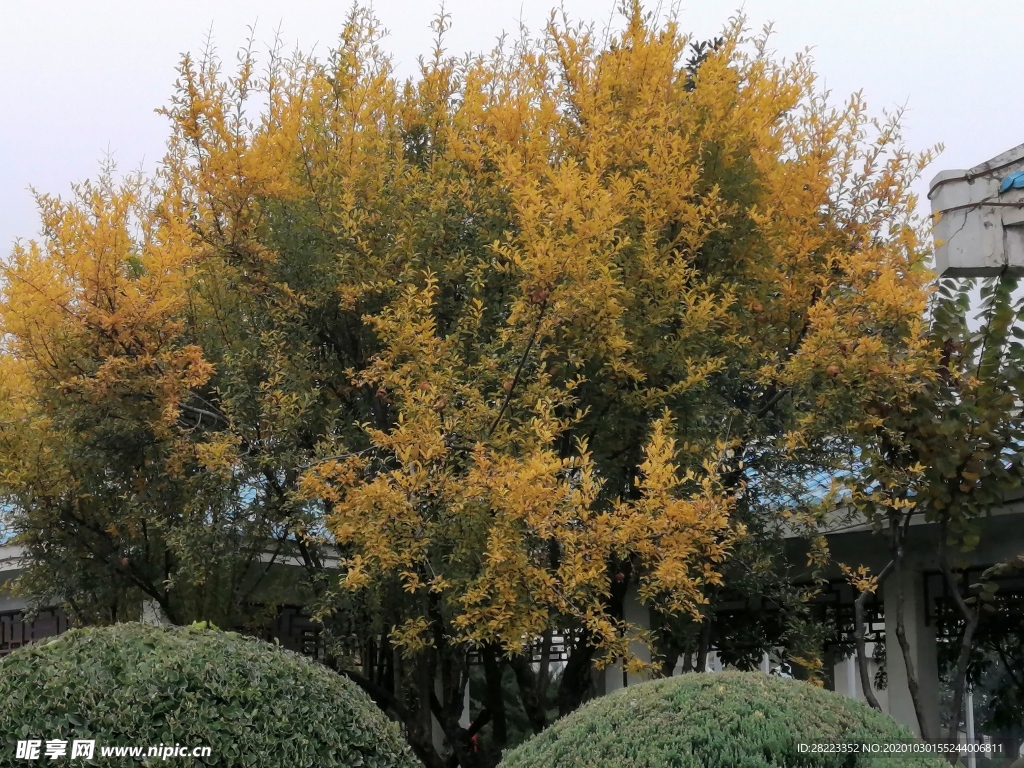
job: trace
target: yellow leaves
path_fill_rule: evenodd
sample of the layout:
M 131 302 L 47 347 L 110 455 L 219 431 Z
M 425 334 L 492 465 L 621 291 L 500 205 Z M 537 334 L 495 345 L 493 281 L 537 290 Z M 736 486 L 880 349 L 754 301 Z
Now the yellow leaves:
M 45 387 L 139 419 L 174 453 L 166 464 L 177 478 L 196 473 L 227 488 L 242 465 L 255 485 L 283 482 L 279 502 L 323 522 L 344 556 L 342 586 L 368 594 L 403 594 L 393 642 L 409 652 L 426 646 L 426 603 L 440 609 L 449 641 L 520 647 L 547 628 L 584 627 L 612 654 L 632 630 L 607 615 L 611 562 L 635 562 L 643 599 L 670 613 L 697 614 L 743 531 L 730 517 L 740 479 L 723 489 L 718 467 L 744 446 L 764 440 L 761 419 L 778 405 L 770 431 L 794 452 L 818 445 L 823 432 L 852 422 L 857 402 L 887 402 L 928 366 L 917 340 L 928 278 L 904 193 L 913 173 L 891 125 L 873 142 L 859 98 L 834 110 L 817 91 L 808 58 L 776 64 L 760 40 L 745 40 L 739 20 L 695 74 L 685 64 L 687 38 L 672 24 L 656 29 L 637 8 L 614 43 L 603 45 L 586 30 L 551 24 L 539 46 L 527 40 L 457 67 L 438 51 L 414 82 L 396 82 L 373 18 L 354 11 L 328 61 L 274 55 L 264 77 L 247 53 L 227 75 L 214 60 L 182 60 L 177 92 L 166 111 L 173 128 L 167 156 L 153 184 L 83 186 L 73 204 L 41 198 L 46 238 L 17 250 L 5 274 L 0 320 L 13 383 L 0 409 L 45 434 Z M 39 444 L 59 454 L 61 436 Z M 685 427 L 676 443 L 671 413 Z
M 824 687 L 825 682 L 823 676 L 824 662 L 819 656 L 795 655 L 790 656 L 791 661 L 798 665 L 807 671 L 807 679 L 810 683 L 819 687 Z
M 324 500 L 335 506 L 340 500 L 344 489 L 357 483 L 365 470 L 365 464 L 358 455 L 344 455 L 322 459 L 314 462 L 308 467 L 299 480 L 297 489 L 299 498 L 307 501 Z
M 39 199 L 45 235 L 43 242 L 16 247 L 9 264 L 2 269 L 4 291 L 0 305 L 3 327 L 13 343 L 10 352 L 28 359 L 51 376 L 66 377 L 59 369 L 87 352 L 106 359 L 106 371 L 86 371 L 84 375 L 96 374 L 95 384 L 108 387 L 139 373 L 170 384 L 158 370 L 166 364 L 185 374 L 184 387 L 196 385 L 208 373 L 195 349 L 184 349 L 176 354 L 166 349 L 166 341 L 181 331 L 177 316 L 184 303 L 184 288 L 189 277 L 190 242 L 164 238 L 163 228 L 148 209 L 148 193 L 140 179 L 130 179 L 117 189 L 107 174 L 97 183 L 77 186 L 69 203 L 45 197 Z
M 692 472 L 680 473 L 675 463 L 675 440 L 669 436 L 670 420 L 667 414 L 656 422 L 645 450 L 645 460 L 641 465 L 640 500 L 620 504 L 617 513 L 626 532 L 622 542 L 626 554 L 636 552 L 645 564 L 641 581 L 641 595 L 646 599 L 658 600 L 662 608 L 670 613 L 682 611 L 697 614 L 697 607 L 704 602 L 703 586 L 720 580 L 714 566 L 724 561 L 730 548 L 729 516 L 731 500 L 717 489 L 713 466 L 708 466 L 699 478 Z
M 717 496 L 712 482 L 690 473 L 679 473 L 672 461 L 675 449 L 665 418 L 655 424 L 643 469 L 642 500 L 619 503 L 615 511 L 602 510 L 599 500 L 602 487 L 584 445 L 574 457 L 562 459 L 550 448 L 559 433 L 545 430 L 539 442 L 515 457 L 479 443 L 468 458 L 466 473 L 455 473 L 447 463 L 422 465 L 414 454 L 396 453 L 397 468 L 368 482 L 327 462 L 311 470 L 303 487 L 306 494 L 323 491 L 334 507 L 329 523 L 338 543 L 359 553 L 348 560 L 343 585 L 348 589 L 365 589 L 395 573 L 404 592 L 421 595 L 425 588 L 458 608 L 452 622 L 461 640 L 477 643 L 495 642 L 512 651 L 544 630 L 555 615 L 592 623 L 605 642 L 615 644 L 623 637 L 615 626 L 600 618 L 609 586 L 607 566 L 610 559 L 636 557 L 645 574 L 641 594 L 671 610 L 695 612 L 703 600 L 702 587 L 721 581 L 716 568 L 728 553 L 728 502 Z M 419 647 L 422 625 L 412 622 L 395 631 L 404 649 Z M 405 426 L 403 422 L 381 445 L 394 446 Z M 429 554 L 438 547 L 450 553 L 443 564 Z M 535 429 L 549 418 L 541 413 L 535 418 Z M 692 493 L 683 484 L 695 485 Z
M 894 497 L 886 500 L 886 506 L 887 506 L 894 510 L 912 510 L 917 506 L 917 502 L 914 499 Z
M 238 440 L 230 435 L 223 435 L 215 438 L 209 442 L 197 444 L 195 448 L 197 458 L 200 465 L 207 471 L 220 474 L 226 478 L 229 477 L 237 462 Z
M 807 565 L 819 568 L 825 567 L 830 561 L 830 555 L 828 541 L 824 535 L 817 534 L 809 537 L 808 544 Z
M 412 594 L 420 590 L 423 586 L 419 574 L 413 571 L 405 570 L 398 573 L 402 583 L 402 589 L 406 592 Z
M 877 576 L 872 575 L 868 567 L 861 565 L 854 569 L 843 563 L 839 563 L 840 567 L 849 584 L 859 593 L 864 592 L 874 593 L 877 589 L 878 585 Z
M 424 617 L 418 617 L 409 619 L 393 629 L 390 635 L 391 643 L 409 655 L 413 655 L 425 649 L 434 645 L 434 640 L 430 633 L 430 624 Z
M 262 172 L 274 140 L 295 154 L 282 162 L 281 197 L 303 195 L 302 213 L 329 242 L 330 299 L 345 312 L 360 312 L 375 341 L 370 362 L 351 370 L 349 385 L 365 392 L 373 418 L 363 416 L 368 460 L 309 467 L 300 483 L 302 498 L 330 505 L 332 533 L 362 557 L 354 579 L 363 586 L 396 583 L 417 596 L 431 589 L 451 611 L 460 639 L 516 646 L 561 616 L 589 626 L 611 644 L 622 632 L 601 621 L 610 558 L 636 558 L 645 598 L 673 612 L 695 612 L 742 529 L 730 524 L 731 498 L 718 484 L 714 434 L 676 445 L 665 408 L 702 407 L 701 395 L 720 379 L 810 404 L 784 427 L 790 451 L 814 446 L 820 431 L 846 419 L 846 390 L 881 401 L 921 364 L 904 339 L 915 334 L 928 275 L 917 268 L 922 248 L 906 217 L 904 164 L 882 162 L 895 140 L 891 131 L 872 146 L 859 99 L 835 110 L 818 94 L 808 58 L 778 65 L 765 53 L 766 40 L 745 41 L 738 21 L 692 80 L 681 65 L 686 40 L 673 25 L 657 31 L 636 15 L 616 45 L 600 48 L 587 32 L 551 25 L 545 43 L 472 60 L 460 71 L 438 55 L 404 91 L 392 82 L 369 27 L 352 26 L 330 72 L 313 67 L 284 76 L 282 104 L 246 139 L 220 138 L 224 163 L 249 152 L 247 177 L 217 177 L 231 200 Z M 634 487 L 608 487 L 605 472 L 581 435 L 602 443 L 606 418 L 653 424 Z M 196 108 L 209 109 L 210 90 L 197 80 Z M 233 230 L 253 231 L 244 215 Z
M 107 168 L 97 182 L 77 185 L 68 201 L 42 196 L 38 199 L 43 225 L 42 240 L 18 246 L 0 269 L 0 334 L 5 339 L 0 358 L 18 369 L 19 377 L 8 382 L 18 390 L 20 440 L 42 439 L 39 452 L 26 453 L 11 436 L 0 449 L 0 464 L 34 463 L 20 475 L 23 483 L 49 487 L 56 497 L 58 486 L 82 470 L 71 459 L 79 445 L 95 439 L 103 418 L 117 419 L 124 430 L 148 431 L 149 439 L 182 450 L 165 465 L 174 474 L 194 455 L 191 447 L 178 442 L 181 407 L 192 391 L 205 385 L 215 371 L 201 348 L 185 336 L 182 315 L 187 305 L 193 258 L 192 239 L 182 224 L 163 221 L 152 210 L 157 192 L 135 176 L 116 186 L 112 179 L 113 169 Z M 231 462 L 229 441 L 200 447 L 209 469 L 227 476 Z M 69 426 L 76 420 L 93 426 L 79 430 Z

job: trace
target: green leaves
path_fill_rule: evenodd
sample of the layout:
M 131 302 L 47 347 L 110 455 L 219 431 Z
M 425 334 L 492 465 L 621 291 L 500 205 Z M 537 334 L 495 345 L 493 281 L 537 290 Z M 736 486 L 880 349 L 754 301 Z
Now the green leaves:
M 916 741 L 908 730 L 862 703 L 803 682 L 778 679 L 758 673 L 723 672 L 709 675 L 691 674 L 622 689 L 590 703 L 508 754 L 500 765 L 504 768 L 540 768 L 548 766 L 599 768 L 736 768 L 787 768 L 798 765 L 810 768 L 839 768 L 850 764 L 850 753 L 801 751 L 801 745 L 819 744 L 848 745 L 853 751 L 865 744 L 910 743 Z M 946 764 L 939 756 L 905 755 L 897 763 L 908 768 L 940 768 Z M 892 761 L 892 756 L 857 755 L 857 766 L 881 768 Z
M 181 628 L 123 624 L 101 629 L 73 630 L 58 638 L 20 649 L 0 660 L 0 733 L 21 738 L 95 739 L 97 761 L 101 746 L 149 746 L 175 744 L 211 747 L 207 765 L 270 768 L 287 766 L 413 768 L 418 765 L 397 728 L 353 682 L 304 658 L 258 640 L 196 626 Z M 14 746 L 5 742 L 0 764 L 13 765 Z M 138 765 L 127 758 L 121 764 Z
M 888 405 L 885 418 L 864 432 L 865 468 L 856 481 L 861 489 L 876 488 L 874 495 L 899 494 L 914 501 L 906 514 L 924 514 L 930 521 L 941 522 L 952 538 L 947 545 L 964 551 L 975 549 L 981 540 L 972 521 L 1003 500 L 1006 494 L 1019 486 L 1024 472 L 1019 456 L 1024 442 L 1024 426 L 1018 410 L 1024 391 L 1024 374 L 1015 360 L 1014 339 L 1021 333 L 1021 314 L 1013 299 L 1017 281 L 999 276 L 982 282 L 979 327 L 973 331 L 968 319 L 971 282 L 940 281 L 930 307 L 928 339 L 935 366 L 925 385 Z M 862 506 L 871 515 L 871 503 Z M 909 471 L 913 464 L 919 471 Z

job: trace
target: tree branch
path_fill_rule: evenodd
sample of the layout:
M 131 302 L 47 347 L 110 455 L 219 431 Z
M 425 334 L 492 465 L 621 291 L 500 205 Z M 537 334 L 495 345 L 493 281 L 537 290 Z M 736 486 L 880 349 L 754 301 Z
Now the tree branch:
M 865 639 L 866 627 L 864 613 L 867 597 L 872 593 L 866 590 L 860 593 L 854 602 L 855 624 L 856 659 L 860 678 L 865 698 L 871 707 L 880 712 L 882 708 L 874 692 L 873 684 L 868 670 Z M 893 571 L 895 565 L 894 561 L 890 561 L 882 570 L 877 577 L 877 587 L 880 587 Z
M 893 554 L 896 596 L 896 635 L 904 662 L 908 687 L 922 738 L 927 741 L 933 738 L 930 725 L 924 715 L 924 709 L 917 671 L 915 667 L 912 652 L 906 633 L 902 575 L 904 552 L 904 542 L 900 527 L 891 516 L 890 522 L 893 532 Z
M 952 741 L 958 732 L 963 714 L 963 704 L 967 686 L 967 677 L 973 643 L 974 635 L 980 620 L 980 609 L 972 611 L 960 593 L 960 587 L 954 576 L 948 560 L 948 545 L 946 536 L 947 532 L 948 517 L 944 516 L 940 529 L 941 535 L 939 559 L 940 566 L 953 599 L 965 622 L 963 633 L 960 639 L 960 649 L 957 657 L 953 682 L 953 700 L 948 709 L 949 719 L 945 735 L 946 741 Z
M 548 306 L 548 299 L 545 299 L 542 303 L 532 332 L 526 348 L 520 360 L 511 384 L 508 388 L 498 414 L 491 426 L 488 432 L 488 436 L 492 436 L 507 409 L 516 386 L 518 383 L 527 360 L 538 335 L 542 320 Z

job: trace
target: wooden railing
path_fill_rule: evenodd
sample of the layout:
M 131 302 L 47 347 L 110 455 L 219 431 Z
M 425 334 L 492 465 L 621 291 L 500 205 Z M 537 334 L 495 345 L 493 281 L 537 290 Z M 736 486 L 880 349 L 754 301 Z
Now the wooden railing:
M 0 612 L 0 655 L 4 655 L 26 644 L 63 633 L 70 627 L 69 619 L 62 610 L 58 609 L 41 610 L 33 620 L 27 619 L 23 611 Z

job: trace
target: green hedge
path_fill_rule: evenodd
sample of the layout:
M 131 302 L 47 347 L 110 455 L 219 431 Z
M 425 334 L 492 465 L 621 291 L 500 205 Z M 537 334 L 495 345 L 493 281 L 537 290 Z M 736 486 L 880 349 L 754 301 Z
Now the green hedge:
M 261 641 L 236 634 L 197 627 L 161 627 L 123 623 L 112 627 L 74 630 L 48 641 L 26 646 L 0 660 L 0 767 L 35 764 L 16 758 L 16 740 L 42 739 L 44 752 L 39 765 L 88 765 L 87 760 L 70 760 L 71 744 L 75 739 L 96 740 L 93 765 L 140 765 L 140 760 L 101 758 L 100 746 L 144 746 L 159 745 L 210 746 L 211 756 L 197 761 L 191 757 L 151 758 L 142 765 L 235 766 L 250 768 L 353 768 L 413 768 L 417 766 L 397 727 L 350 681 L 299 655 Z M 67 740 L 69 754 L 63 759 L 45 760 L 45 739 Z
M 949 768 L 945 760 L 933 755 L 874 756 L 850 754 L 800 752 L 799 744 L 851 744 L 913 741 L 911 733 L 888 717 L 863 704 L 803 682 L 779 679 L 756 673 L 729 672 L 716 674 L 689 674 L 630 687 L 591 702 L 505 756 L 502 768 L 845 768 L 874 766 L 880 768 Z

